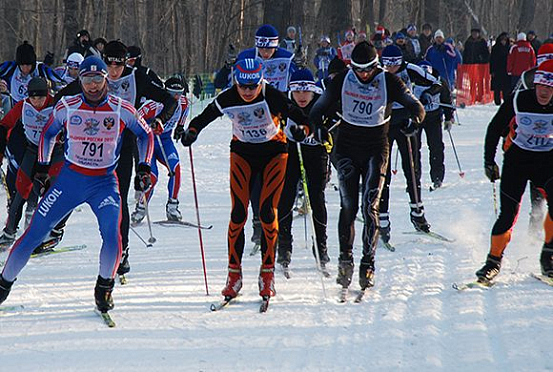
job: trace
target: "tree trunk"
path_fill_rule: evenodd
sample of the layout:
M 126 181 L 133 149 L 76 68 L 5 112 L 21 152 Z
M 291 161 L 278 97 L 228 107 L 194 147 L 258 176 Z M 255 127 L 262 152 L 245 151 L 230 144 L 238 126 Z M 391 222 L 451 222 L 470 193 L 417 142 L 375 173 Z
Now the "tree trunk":
M 530 29 L 534 29 L 534 16 L 536 8 L 536 0 L 521 0 L 518 23 L 517 26 L 517 30 L 525 32 Z

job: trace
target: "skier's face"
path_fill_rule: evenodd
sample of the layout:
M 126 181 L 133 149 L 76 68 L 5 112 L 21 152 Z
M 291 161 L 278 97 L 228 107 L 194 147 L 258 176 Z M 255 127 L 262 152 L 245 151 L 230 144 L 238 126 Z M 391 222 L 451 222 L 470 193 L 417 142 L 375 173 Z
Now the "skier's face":
M 549 105 L 552 101 L 553 95 L 553 87 L 542 84 L 536 84 L 535 87 L 537 100 L 540 105 L 545 106 Z
M 123 65 L 115 64 L 110 64 L 107 66 L 108 74 L 108 78 L 111 80 L 116 80 L 120 78 L 123 72 L 125 67 L 123 63 Z
M 293 91 L 292 93 L 292 97 L 296 103 L 297 103 L 300 108 L 304 108 L 313 100 L 314 94 L 313 92 L 309 91 Z
M 258 48 L 259 54 L 263 60 L 266 60 L 271 58 L 275 52 L 276 49 L 274 48 Z
M 29 97 L 29 100 L 31 104 L 35 109 L 39 109 L 44 106 L 44 105 L 46 101 L 46 96 L 32 96 L 34 97 Z
M 357 76 L 361 81 L 367 81 L 371 79 L 374 75 L 376 69 L 375 67 L 362 69 L 353 67 L 353 70 Z
M 29 64 L 24 64 L 19 66 L 21 71 L 23 75 L 28 75 L 31 71 L 33 66 Z
M 106 81 L 105 77 L 99 74 L 93 75 L 81 76 L 80 80 L 83 92 L 87 98 L 94 102 L 96 102 L 100 100 L 106 87 Z
M 261 84 L 251 85 L 247 85 L 237 84 L 237 90 L 241 98 L 246 102 L 250 102 L 257 98 L 259 95 L 261 91 Z

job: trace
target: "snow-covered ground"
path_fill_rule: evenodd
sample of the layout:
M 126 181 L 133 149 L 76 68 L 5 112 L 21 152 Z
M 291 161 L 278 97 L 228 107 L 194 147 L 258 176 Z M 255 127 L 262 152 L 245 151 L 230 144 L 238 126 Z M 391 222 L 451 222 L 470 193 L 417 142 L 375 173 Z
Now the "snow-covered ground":
M 206 297 L 197 230 L 189 228 L 153 226 L 157 244 L 148 249 L 131 233 L 131 267 L 128 286 L 117 286 L 114 293 L 116 308 L 111 312 L 118 326 L 109 330 L 93 312 L 93 290 L 98 268 L 99 235 L 95 219 L 87 205 L 70 218 L 62 246 L 85 243 L 88 249 L 29 260 L 4 305 L 24 305 L 24 311 L 0 314 L 0 371 L 357 371 L 372 370 L 533 371 L 553 369 L 551 346 L 547 341 L 553 330 L 552 289 L 531 278 L 529 273 L 539 271 L 540 241 L 527 236 L 529 203 L 526 197 L 497 285 L 493 289 L 459 293 L 451 288 L 452 283 L 470 280 L 483 262 L 488 250 L 489 233 L 494 220 L 492 187 L 483 174 L 482 162 L 483 139 L 486 126 L 497 108 L 488 106 L 458 110 L 462 125 L 452 129 L 465 177 L 460 178 L 450 142 L 446 136 L 446 187 L 433 193 L 422 192 L 428 219 L 435 231 L 457 240 L 452 244 L 402 232 L 411 231 L 404 178 L 400 171 L 393 179 L 391 207 L 392 241 L 397 249 L 394 253 L 379 248 L 377 255 L 376 286 L 360 304 L 336 302 L 340 288 L 336 285 L 338 192 L 327 189 L 329 216 L 328 229 L 332 277 L 325 280 L 328 298 L 323 299 L 320 280 L 314 269 L 314 259 L 305 248 L 303 218 L 295 221 L 296 240 L 290 281 L 277 272 L 276 283 L 277 294 L 266 314 L 258 314 L 257 278 L 260 256 L 250 257 L 248 245 L 243 259 L 244 285 L 239 301 L 220 312 L 212 313 L 208 306 L 219 299 L 226 276 L 226 233 L 230 208 L 228 188 L 229 121 L 219 119 L 204 131 L 193 148 L 202 222 L 214 226 L 212 230 L 203 231 L 210 295 Z M 188 151 L 179 145 L 182 162 L 181 210 L 185 220 L 195 221 Z M 165 171 L 150 208 L 153 220 L 165 219 Z M 427 153 L 424 149 L 424 184 L 429 185 Z M 146 225 L 136 228 L 147 239 L 148 232 Z M 5 194 L 0 191 L 0 204 L 5 205 Z M 356 261 L 360 251 L 357 241 Z M 356 276 L 352 288 L 358 287 Z M 6 210 L 1 207 L 2 221 Z

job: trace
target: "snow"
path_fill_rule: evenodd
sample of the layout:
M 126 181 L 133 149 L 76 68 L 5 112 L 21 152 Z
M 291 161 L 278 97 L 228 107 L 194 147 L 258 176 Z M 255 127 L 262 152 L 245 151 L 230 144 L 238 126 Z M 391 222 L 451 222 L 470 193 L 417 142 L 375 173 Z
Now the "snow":
M 454 371 L 477 370 L 503 371 L 552 370 L 553 364 L 550 345 L 542 339 L 553 331 L 551 288 L 529 277 L 531 272 L 538 272 L 541 242 L 527 234 L 529 203 L 525 194 L 520 216 L 496 286 L 489 290 L 476 290 L 460 293 L 451 288 L 451 283 L 470 281 L 486 257 L 494 215 L 491 183 L 485 179 L 482 164 L 483 137 L 496 106 L 477 106 L 458 111 L 462 125 L 454 127 L 453 134 L 465 176 L 461 179 L 448 137 L 444 137 L 447 169 L 445 188 L 429 194 L 428 156 L 423 148 L 423 196 L 427 217 L 435 231 L 457 240 L 451 244 L 401 232 L 411 231 L 403 172 L 393 176 L 391 205 L 392 241 L 397 251 L 377 250 L 376 286 L 361 304 L 353 304 L 354 291 L 345 305 L 337 302 L 339 288 L 335 282 L 338 251 L 337 241 L 338 193 L 329 186 L 327 193 L 329 216 L 328 229 L 332 277 L 324 280 L 329 298 L 323 300 L 320 280 L 314 269 L 314 259 L 305 247 L 303 219 L 295 219 L 295 242 L 290 281 L 276 273 L 276 294 L 266 314 L 259 314 L 257 282 L 260 257 L 249 257 L 251 226 L 247 223 L 247 243 L 243 260 L 244 286 L 237 302 L 214 314 L 209 309 L 210 304 L 218 301 L 226 278 L 226 232 L 230 209 L 228 178 L 230 127 L 228 120 L 217 120 L 201 134 L 193 150 L 202 224 L 214 224 L 213 230 L 203 230 L 210 296 L 206 296 L 196 228 L 153 226 L 157 244 L 147 249 L 131 231 L 131 272 L 126 286 L 117 285 L 114 294 L 116 307 L 111 313 L 118 326 L 109 330 L 93 312 L 93 290 L 98 268 L 99 235 L 96 220 L 87 205 L 70 218 L 62 246 L 85 243 L 88 249 L 32 259 L 22 272 L 4 306 L 23 305 L 25 310 L 0 314 L 0 370 L 35 371 L 274 371 L 447 370 Z M 179 145 L 183 178 L 180 208 L 186 221 L 196 222 L 191 182 L 188 150 Z M 165 219 L 165 171 L 149 208 L 154 220 Z M 136 230 L 147 240 L 149 232 L 145 223 Z M 356 266 L 360 257 L 360 239 L 356 239 Z M 5 193 L 0 192 L 0 204 L 5 205 Z M 352 289 L 359 288 L 355 275 Z

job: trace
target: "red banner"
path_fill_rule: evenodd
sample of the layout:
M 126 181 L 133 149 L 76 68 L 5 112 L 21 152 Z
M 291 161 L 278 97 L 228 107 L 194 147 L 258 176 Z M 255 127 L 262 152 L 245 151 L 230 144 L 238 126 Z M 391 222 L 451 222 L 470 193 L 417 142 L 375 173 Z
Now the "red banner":
M 490 82 L 491 78 L 488 64 L 463 64 L 458 66 L 456 86 L 457 92 L 457 105 L 461 105 L 463 104 L 467 106 L 477 104 L 475 103 L 486 104 L 493 101 L 493 93 L 490 88 L 491 87 Z

